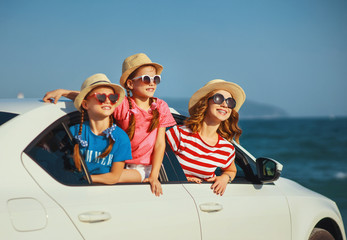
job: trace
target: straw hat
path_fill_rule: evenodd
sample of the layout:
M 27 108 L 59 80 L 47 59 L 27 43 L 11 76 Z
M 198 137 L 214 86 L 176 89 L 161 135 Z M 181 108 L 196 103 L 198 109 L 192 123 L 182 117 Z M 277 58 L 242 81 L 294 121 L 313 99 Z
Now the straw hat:
M 105 86 L 113 88 L 115 92 L 119 95 L 119 97 L 115 105 L 116 106 L 118 106 L 123 100 L 125 95 L 125 91 L 124 90 L 120 85 L 116 84 L 112 84 L 105 74 L 99 73 L 91 76 L 86 79 L 83 83 L 81 87 L 80 93 L 77 96 L 74 101 L 74 105 L 80 112 L 81 110 L 81 105 L 87 94 L 95 88 L 103 86 Z
M 156 71 L 158 75 L 160 75 L 164 67 L 159 64 L 155 63 L 152 62 L 146 54 L 142 53 L 138 53 L 138 54 L 133 55 L 126 58 L 123 63 L 122 68 L 122 75 L 120 79 L 120 82 L 121 86 L 125 87 L 125 83 L 131 73 L 132 73 L 137 69 L 142 66 L 147 65 L 151 65 L 156 68 Z
M 246 98 L 246 96 L 242 88 L 238 85 L 234 83 L 219 79 L 215 79 L 210 81 L 197 91 L 194 93 L 190 99 L 188 107 L 190 115 L 191 113 L 192 115 L 191 111 L 192 107 L 203 97 L 212 91 L 219 90 L 224 90 L 229 92 L 235 100 L 236 101 L 236 105 L 234 109 L 238 112 L 244 102 Z

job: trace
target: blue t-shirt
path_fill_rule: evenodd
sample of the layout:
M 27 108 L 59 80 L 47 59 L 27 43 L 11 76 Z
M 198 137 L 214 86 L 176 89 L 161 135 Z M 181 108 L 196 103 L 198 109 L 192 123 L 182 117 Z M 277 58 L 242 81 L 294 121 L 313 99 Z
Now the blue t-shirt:
M 81 136 L 81 139 L 87 142 L 89 146 L 85 147 L 79 145 L 81 153 L 84 157 L 88 170 L 91 175 L 96 174 L 102 174 L 107 173 L 111 171 L 111 167 L 113 162 L 118 162 L 127 160 L 132 159 L 130 141 L 127 134 L 120 128 L 116 126 L 111 134 L 115 140 L 115 142 L 111 151 L 105 158 L 98 158 L 99 155 L 103 153 L 109 144 L 109 139 L 105 136 L 99 136 L 94 134 L 91 130 L 89 125 L 89 121 L 85 121 L 83 125 Z M 76 124 L 76 125 L 69 127 L 73 137 L 77 136 L 78 134 L 80 124 Z

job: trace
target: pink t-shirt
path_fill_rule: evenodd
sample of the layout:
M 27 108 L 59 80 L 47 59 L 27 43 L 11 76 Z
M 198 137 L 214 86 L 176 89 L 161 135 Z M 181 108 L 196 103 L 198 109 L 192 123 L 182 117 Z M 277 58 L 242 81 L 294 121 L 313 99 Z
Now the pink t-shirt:
M 133 160 L 127 160 L 126 163 L 130 164 L 134 164 L 151 165 L 151 155 L 153 151 L 156 139 L 158 128 L 149 133 L 147 130 L 150 124 L 151 120 L 153 116 L 150 110 L 146 111 L 138 107 L 133 99 L 130 98 L 134 110 L 133 111 L 135 115 L 135 130 L 133 139 L 131 142 L 132 154 Z M 157 108 L 159 112 L 159 123 L 158 127 L 169 127 L 175 125 L 176 123 L 171 113 L 167 103 L 161 99 L 155 98 L 157 104 Z M 129 105 L 129 101 L 125 98 L 121 104 L 115 109 L 114 116 L 116 120 L 118 126 L 124 130 L 128 129 L 130 116 Z

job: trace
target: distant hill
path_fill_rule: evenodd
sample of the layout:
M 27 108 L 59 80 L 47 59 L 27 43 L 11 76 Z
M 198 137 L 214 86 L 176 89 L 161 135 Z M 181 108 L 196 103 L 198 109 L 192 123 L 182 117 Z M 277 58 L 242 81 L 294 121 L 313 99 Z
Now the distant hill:
M 289 116 L 287 112 L 279 107 L 267 104 L 264 104 L 248 100 L 246 100 L 239 113 L 242 117 L 242 119 L 263 118 L 278 118 L 287 117 Z M 179 112 L 184 115 L 188 115 L 188 106 L 189 98 L 163 98 L 169 105 L 169 106 L 174 108 Z
M 239 112 L 243 119 L 244 118 L 278 118 L 289 117 L 289 114 L 284 110 L 278 107 L 273 105 L 260 103 L 248 100 L 247 99 Z

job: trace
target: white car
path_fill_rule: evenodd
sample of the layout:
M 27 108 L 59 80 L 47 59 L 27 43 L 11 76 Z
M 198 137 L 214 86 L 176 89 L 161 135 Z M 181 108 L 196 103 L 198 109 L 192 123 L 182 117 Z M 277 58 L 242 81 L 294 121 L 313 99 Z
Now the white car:
M 142 239 L 238 239 L 242 240 L 277 239 L 285 240 L 330 239 L 347 239 L 339 209 L 333 201 L 290 180 L 279 177 L 282 167 L 278 162 L 265 158 L 256 159 L 239 145 L 235 144 L 237 150 L 236 161 L 238 170 L 235 180 L 229 184 L 223 197 L 214 194 L 210 189 L 211 183 L 196 184 L 187 181 L 175 156 L 167 145 L 160 176 L 164 195 L 157 197 L 151 193 L 149 183 L 140 183 L 108 185 L 92 184 L 89 180 L 87 172 L 77 172 L 71 161 L 73 145 L 68 127 L 79 122 L 79 115 L 71 101 L 61 101 L 56 104 L 43 103 L 42 101 L 22 99 L 9 100 L 1 99 L 0 104 L 0 162 L 2 170 L 0 176 L 0 239 Z M 179 124 L 184 117 L 178 114 L 173 114 Z

